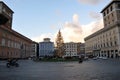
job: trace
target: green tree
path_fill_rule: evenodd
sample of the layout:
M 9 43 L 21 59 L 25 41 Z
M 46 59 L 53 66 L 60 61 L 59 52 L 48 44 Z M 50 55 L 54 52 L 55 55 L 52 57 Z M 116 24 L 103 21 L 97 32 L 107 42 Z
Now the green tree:
M 58 57 L 62 57 L 64 54 L 64 42 L 60 29 L 57 35 L 56 42 L 56 52 L 57 50 L 56 54 Z

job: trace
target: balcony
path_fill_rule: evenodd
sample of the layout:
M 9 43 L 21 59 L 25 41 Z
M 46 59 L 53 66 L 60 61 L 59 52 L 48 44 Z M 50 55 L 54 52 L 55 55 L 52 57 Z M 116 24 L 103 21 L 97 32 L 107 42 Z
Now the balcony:
M 9 19 L 2 14 L 0 14 L 0 25 L 5 24 Z
M 0 1 L 0 25 L 5 24 L 7 21 L 12 19 L 13 12 L 4 2 Z

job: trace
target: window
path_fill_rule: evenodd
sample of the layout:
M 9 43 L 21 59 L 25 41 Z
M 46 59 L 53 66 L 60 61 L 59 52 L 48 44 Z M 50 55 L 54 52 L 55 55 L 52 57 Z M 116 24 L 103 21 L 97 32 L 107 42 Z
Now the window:
M 111 41 L 111 44 L 110 42 L 111 46 L 113 46 Z
M 105 44 L 104 42 L 104 47 L 106 47 Z
M 10 47 L 10 41 L 8 41 L 8 47 Z
M 7 34 L 3 33 L 3 37 L 6 37 L 6 35 Z
M 112 5 L 110 8 L 111 12 L 113 9 Z
M 9 19 L 8 23 L 10 24 L 11 22 Z
M 106 21 L 106 18 L 104 18 L 104 21 Z
M 109 9 L 107 9 L 107 15 L 109 13 Z
M 120 9 L 120 4 L 118 4 L 118 9 Z
M 2 9 L 2 4 L 0 4 L 0 12 Z
M 101 43 L 101 47 L 102 49 L 102 45 Z
M 114 16 L 113 13 L 111 14 L 113 19 Z
M 117 41 L 114 42 L 115 46 L 117 45 Z
M 107 46 L 105 47 L 109 47 L 108 41 L 106 44 Z
M 114 22 L 114 20 L 111 21 Z
M 13 45 L 14 45 L 12 41 L 11 42 L 11 46 L 13 49 Z
M 104 39 L 104 34 L 103 37 Z
M 5 46 L 5 39 L 2 39 L 2 46 Z
M 106 16 L 106 13 L 104 11 L 103 15 Z
M 109 21 L 109 17 L 108 15 L 108 19 Z
M 2 51 L 1 54 L 2 58 L 4 55 L 4 53 Z
M 109 32 L 109 35 L 111 35 L 111 32 Z

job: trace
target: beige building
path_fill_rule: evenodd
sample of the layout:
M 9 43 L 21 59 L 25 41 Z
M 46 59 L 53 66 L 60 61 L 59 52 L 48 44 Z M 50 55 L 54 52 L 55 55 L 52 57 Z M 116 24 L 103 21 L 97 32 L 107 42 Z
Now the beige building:
M 64 43 L 64 47 L 65 51 L 64 57 L 74 57 L 78 56 L 77 53 L 78 53 L 77 50 L 77 43 L 71 42 L 67 43 Z
M 109 57 L 113 58 L 112 57 L 116 58 L 114 57 L 119 57 L 120 55 L 120 0 L 113 0 L 100 12 L 103 14 L 104 28 L 100 30 L 85 38 L 85 51 L 86 55 L 101 56 L 106 57 L 110 58 Z

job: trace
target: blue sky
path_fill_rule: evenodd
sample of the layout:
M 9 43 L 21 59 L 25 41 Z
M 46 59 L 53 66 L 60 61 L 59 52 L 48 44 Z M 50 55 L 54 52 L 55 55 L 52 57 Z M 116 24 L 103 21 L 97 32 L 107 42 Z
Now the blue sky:
M 67 42 L 71 41 L 76 42 L 84 42 L 84 37 L 87 36 L 92 33 L 103 27 L 104 26 L 100 26 L 100 28 L 99 28 L 94 25 L 98 24 L 102 24 L 100 22 L 102 18 L 100 12 L 111 0 L 2 0 L 14 11 L 13 20 L 13 29 L 22 34 L 35 41 L 39 42 L 45 37 L 50 37 L 53 42 L 59 29 L 61 29 L 61 31 L 63 34 L 64 41 Z M 88 29 L 88 32 L 90 28 L 91 32 L 85 33 Z M 92 30 L 95 29 L 97 30 Z M 84 31 L 85 29 L 86 31 Z M 79 33 L 76 33 L 77 32 Z

